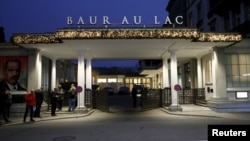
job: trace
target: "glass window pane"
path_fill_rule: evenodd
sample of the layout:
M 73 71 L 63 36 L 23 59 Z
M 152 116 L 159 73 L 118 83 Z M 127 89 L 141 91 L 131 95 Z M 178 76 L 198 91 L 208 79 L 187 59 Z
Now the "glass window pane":
M 134 83 L 137 84 L 137 78 L 134 78 Z
M 130 82 L 131 83 L 133 83 L 133 79 L 131 77 Z
M 239 76 L 232 76 L 232 79 L 233 83 L 238 83 L 239 81 Z
M 239 70 L 238 65 L 232 65 L 232 75 L 237 76 L 239 75 Z
M 250 64 L 246 66 L 247 70 L 247 74 L 250 75 Z
M 246 75 L 247 71 L 246 65 L 239 65 L 239 69 L 240 73 L 239 71 L 240 76 L 245 75 Z
M 248 87 L 250 87 L 250 76 L 247 76 L 248 82 Z
M 234 54 L 231 56 L 231 63 L 235 65 L 236 64 L 238 64 L 239 60 L 238 59 L 238 55 Z
M 228 75 L 232 75 L 231 67 L 233 66 L 230 65 L 226 65 L 226 74 Z
M 233 79 L 233 87 L 240 87 L 239 77 L 240 78 L 239 76 L 234 76 L 232 77 Z
M 108 83 L 117 82 L 117 79 L 115 78 L 108 78 Z
M 231 64 L 231 55 L 229 54 L 227 55 L 226 56 L 226 64 Z
M 123 78 L 119 78 L 117 79 L 119 83 L 122 83 L 123 82 Z
M 246 64 L 250 65 L 250 54 L 247 54 L 246 57 Z
M 98 78 L 97 81 L 99 83 L 106 83 L 106 78 Z
M 232 87 L 233 86 L 232 83 L 232 77 L 230 76 L 228 77 L 227 78 L 227 87 Z
M 227 87 L 249 87 L 250 85 L 250 54 L 227 54 L 226 58 L 226 65 L 227 83 Z
M 246 55 L 244 54 L 239 54 L 239 64 L 246 64 Z
M 138 82 L 138 84 L 141 84 L 141 79 L 139 77 Z
M 241 82 L 240 86 L 243 87 L 247 87 L 247 77 L 243 76 L 240 76 L 240 84 Z

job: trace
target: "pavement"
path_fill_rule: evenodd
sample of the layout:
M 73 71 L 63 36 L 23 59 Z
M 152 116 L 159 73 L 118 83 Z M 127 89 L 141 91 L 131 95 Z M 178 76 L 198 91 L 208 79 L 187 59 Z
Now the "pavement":
M 35 122 L 39 122 L 53 120 L 63 119 L 72 118 L 76 118 L 88 116 L 92 114 L 95 110 L 96 109 L 91 109 L 91 108 L 83 110 L 79 110 L 77 109 L 73 112 L 68 112 L 68 108 L 67 107 L 63 107 L 62 110 L 58 111 L 56 111 L 56 116 L 51 116 L 51 115 L 50 111 L 47 111 L 41 112 L 41 117 L 34 117 Z M 30 123 L 29 118 L 29 114 L 28 112 L 27 118 L 25 123 L 23 123 L 23 117 L 21 116 L 10 117 L 9 120 L 12 122 L 8 123 L 5 123 L 3 119 L 0 118 L 1 123 L 0 126 L 6 126 L 20 124 L 26 124 Z
M 169 114 L 175 115 L 186 116 L 198 116 L 203 117 L 220 118 L 232 119 L 245 120 L 250 120 L 250 112 L 219 112 L 213 111 L 208 107 L 191 104 L 182 104 L 184 105 L 180 105 L 182 109 L 182 111 L 178 111 L 172 112 L 169 110 L 168 111 L 168 107 L 163 107 L 162 110 Z
M 221 118 L 231 119 L 246 120 L 250 120 L 250 112 L 246 112 L 228 113 L 221 113 L 213 111 L 207 107 L 195 105 L 193 104 L 182 104 L 184 105 L 180 105 L 182 109 L 182 111 L 177 111 L 171 112 L 173 111 L 168 110 L 168 107 L 164 107 L 160 108 L 160 109 L 168 114 L 174 115 L 185 116 L 197 116 L 202 117 Z M 69 112 L 67 111 L 67 107 L 64 107 L 61 111 L 57 111 L 56 114 L 56 116 L 51 116 L 50 112 L 49 111 L 45 111 L 41 113 L 41 117 L 39 118 L 34 118 L 35 122 L 39 122 L 51 120 L 63 119 L 72 118 L 76 118 L 88 116 L 92 114 L 92 113 L 96 111 L 96 109 L 90 109 L 92 108 L 87 109 L 84 111 L 80 110 L 76 110 L 73 112 Z M 20 124 L 24 124 L 23 121 L 23 117 L 11 117 L 9 118 L 11 122 L 12 123 L 4 123 L 3 119 L 1 119 L 1 123 L 2 123 L 0 126 L 6 126 Z M 25 124 L 28 123 L 30 122 L 26 122 Z

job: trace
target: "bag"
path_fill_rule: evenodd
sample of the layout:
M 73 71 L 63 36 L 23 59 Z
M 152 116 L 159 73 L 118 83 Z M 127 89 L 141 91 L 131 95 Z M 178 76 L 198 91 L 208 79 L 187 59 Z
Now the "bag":
M 70 98 L 76 98 L 76 93 L 77 95 L 76 89 L 71 89 L 70 94 Z

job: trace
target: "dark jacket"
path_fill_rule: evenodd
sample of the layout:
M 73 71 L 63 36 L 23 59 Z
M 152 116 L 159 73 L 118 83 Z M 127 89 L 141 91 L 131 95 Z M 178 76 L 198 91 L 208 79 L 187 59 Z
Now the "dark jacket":
M 5 88 L 9 90 L 11 90 L 7 84 L 3 79 L 0 83 L 0 89 L 4 89 Z M 23 88 L 20 84 L 17 84 L 17 90 L 21 91 L 25 91 L 27 89 Z
M 41 90 L 36 90 L 35 92 L 36 98 L 37 105 L 38 104 L 42 104 L 44 99 L 43 91 Z

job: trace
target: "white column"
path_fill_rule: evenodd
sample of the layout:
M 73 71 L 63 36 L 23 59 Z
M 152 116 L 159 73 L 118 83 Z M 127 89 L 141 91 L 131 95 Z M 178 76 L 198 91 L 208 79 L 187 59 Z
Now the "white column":
M 56 89 L 56 60 L 58 59 L 54 58 L 52 60 L 52 67 L 51 80 L 51 89 L 52 91 L 55 87 Z
M 168 65 L 168 60 L 169 59 L 165 58 L 163 60 L 163 83 L 162 88 L 169 87 L 169 80 Z
M 91 59 L 88 58 L 86 64 L 86 88 L 88 89 L 92 89 L 92 66 Z
M 28 75 L 29 73 L 28 79 L 28 83 L 27 90 L 36 89 L 40 87 L 39 82 L 40 82 L 40 78 L 39 74 L 40 68 L 38 68 L 39 64 L 40 64 L 39 59 L 39 51 L 37 50 L 28 50 L 29 59 L 28 60 Z
M 202 71 L 201 67 L 202 69 L 201 62 L 201 58 L 199 57 L 197 57 L 197 76 L 198 82 L 197 80 L 198 84 L 198 88 L 202 88 L 202 81 L 203 83 L 202 78 Z
M 39 89 L 42 85 L 42 57 L 41 53 L 38 53 L 37 63 L 38 73 L 38 87 Z
M 78 73 L 77 78 L 78 86 L 81 86 L 82 88 L 82 93 L 81 91 L 78 95 L 78 108 L 84 108 L 85 106 L 85 62 L 83 52 L 80 52 L 78 58 L 78 70 L 77 75 Z
M 224 55 L 223 48 L 216 47 L 214 48 L 213 49 L 212 67 L 213 85 L 213 98 L 218 99 L 229 99 L 227 98 L 226 87 L 226 73 L 224 59 Z
M 176 51 L 178 50 L 170 50 L 171 56 L 171 66 L 170 64 L 171 72 L 171 98 L 172 102 L 171 106 L 175 106 L 179 105 L 178 102 L 178 97 L 177 92 L 178 91 L 174 90 L 174 86 L 179 83 L 178 82 L 177 66 L 177 62 Z

